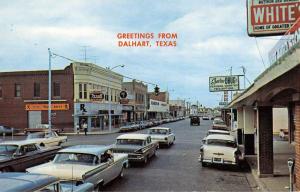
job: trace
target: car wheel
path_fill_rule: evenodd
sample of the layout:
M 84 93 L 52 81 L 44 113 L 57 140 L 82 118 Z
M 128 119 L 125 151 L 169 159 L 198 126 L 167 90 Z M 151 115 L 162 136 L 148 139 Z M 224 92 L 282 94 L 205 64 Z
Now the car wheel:
M 45 147 L 45 144 L 43 143 L 40 144 L 41 147 Z
M 104 188 L 103 182 L 99 183 L 96 187 L 96 191 L 100 192 L 103 191 L 103 186 Z
M 60 142 L 59 141 L 58 146 L 61 146 L 62 142 Z
M 207 167 L 208 164 L 206 162 L 202 162 L 202 167 Z
M 123 166 L 120 172 L 118 177 L 121 178 L 125 177 L 124 176 L 124 169 Z
M 12 172 L 13 170 L 9 167 L 5 167 L 1 169 L 1 172 Z
M 146 165 L 148 162 L 148 157 L 147 155 L 144 159 L 144 164 Z

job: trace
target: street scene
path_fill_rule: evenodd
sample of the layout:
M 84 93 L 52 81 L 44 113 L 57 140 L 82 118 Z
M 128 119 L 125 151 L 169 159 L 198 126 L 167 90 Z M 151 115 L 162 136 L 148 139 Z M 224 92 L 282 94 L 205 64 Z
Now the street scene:
M 150 0 L 93 0 L 88 2 L 83 0 L 57 1 L 4 1 L 0 1 L 0 65 L 0 192 L 74 192 L 107 191 L 276 191 L 292 192 L 300 190 L 300 55 L 299 49 L 300 21 L 300 0 L 250 0 L 236 1 L 178 0 L 154 2 Z

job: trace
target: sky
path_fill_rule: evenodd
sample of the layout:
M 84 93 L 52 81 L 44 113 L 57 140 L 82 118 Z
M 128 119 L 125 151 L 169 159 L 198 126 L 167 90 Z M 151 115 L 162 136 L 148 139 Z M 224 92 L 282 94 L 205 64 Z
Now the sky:
M 209 92 L 208 80 L 209 76 L 229 74 L 231 66 L 234 74 L 242 74 L 242 66 L 246 67 L 246 77 L 252 83 L 255 78 L 269 66 L 268 53 L 277 41 L 275 37 L 271 38 L 256 38 L 247 36 L 246 0 L 161 0 L 157 1 L 149 0 L 62 0 L 26 0 L 7 1 L 3 0 L 0 4 L 0 71 L 37 70 L 48 68 L 48 47 L 54 52 L 75 60 L 84 61 L 85 45 L 87 60 L 103 67 L 113 66 L 124 64 L 125 68 L 116 68 L 115 71 L 121 74 L 156 84 L 160 87 L 161 91 L 169 90 L 171 99 L 184 99 L 194 103 L 198 101 L 203 105 L 209 107 L 217 106 L 222 97 L 222 93 Z M 156 34 L 160 32 L 172 32 L 178 35 L 176 47 L 146 47 L 126 48 L 117 46 L 117 33 L 146 33 L 151 32 Z M 52 62 L 53 69 L 61 69 L 68 65 L 69 61 L 59 58 L 54 58 Z M 149 84 L 149 91 L 153 91 L 153 86 Z

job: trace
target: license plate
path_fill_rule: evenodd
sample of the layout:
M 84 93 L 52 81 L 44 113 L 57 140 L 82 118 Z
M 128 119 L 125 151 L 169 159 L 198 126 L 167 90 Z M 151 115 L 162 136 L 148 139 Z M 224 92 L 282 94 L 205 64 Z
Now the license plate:
M 213 161 L 216 162 L 221 162 L 223 160 L 220 158 L 213 158 Z

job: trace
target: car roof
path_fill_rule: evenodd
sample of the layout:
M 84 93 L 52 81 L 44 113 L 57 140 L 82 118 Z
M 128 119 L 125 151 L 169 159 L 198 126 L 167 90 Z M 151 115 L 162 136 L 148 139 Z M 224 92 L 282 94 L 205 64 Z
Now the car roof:
M 219 133 L 229 133 L 229 131 L 225 130 L 212 129 L 207 131 L 210 131 L 208 132 Z
M 149 130 L 153 130 L 154 129 L 155 130 L 156 129 L 169 130 L 171 128 L 163 127 L 152 127 L 154 128 L 150 128 Z
M 6 144 L 13 145 L 19 145 L 17 146 L 30 144 L 34 144 L 36 143 L 30 140 L 19 140 L 17 141 L 4 141 L 0 143 L 0 145 L 8 145 Z
M 98 156 L 105 152 L 107 150 L 111 148 L 109 146 L 101 145 L 77 145 L 69 147 L 68 147 L 57 152 L 60 153 L 77 153 L 92 154 Z
M 234 137 L 230 135 L 212 134 L 213 135 L 208 135 L 206 138 L 206 140 L 212 139 L 216 139 L 225 140 L 235 141 L 235 138 Z
M 117 139 L 135 139 L 146 140 L 149 135 L 147 134 L 124 134 L 119 136 L 118 135 Z
M 57 181 L 58 181 L 58 178 L 51 176 L 42 174 L 30 173 L 20 173 L 16 172 L 14 173 L 1 173 L 0 176 L 0 188 L 2 192 L 11 192 L 20 191 L 25 192 L 34 191 L 48 185 Z

